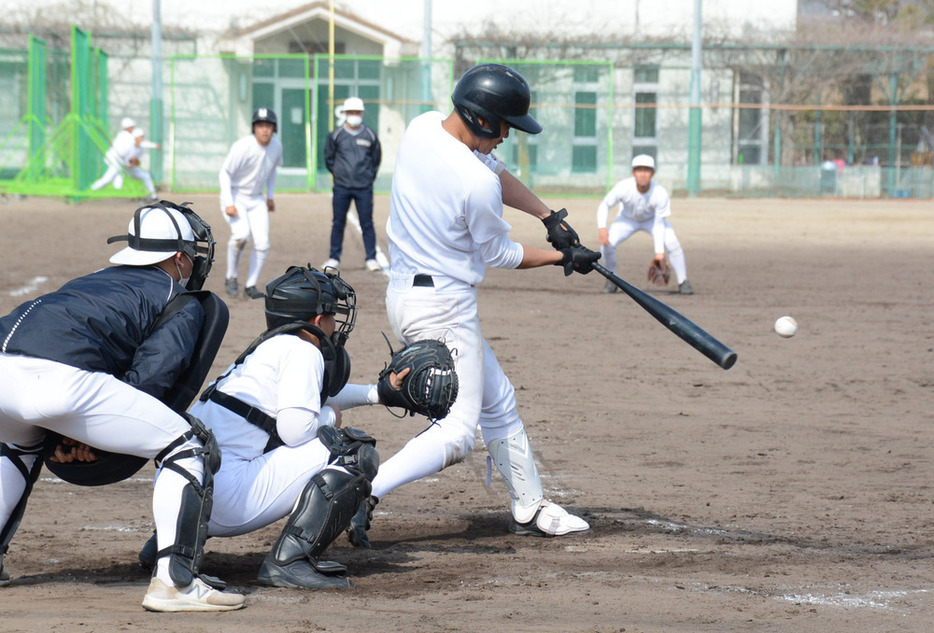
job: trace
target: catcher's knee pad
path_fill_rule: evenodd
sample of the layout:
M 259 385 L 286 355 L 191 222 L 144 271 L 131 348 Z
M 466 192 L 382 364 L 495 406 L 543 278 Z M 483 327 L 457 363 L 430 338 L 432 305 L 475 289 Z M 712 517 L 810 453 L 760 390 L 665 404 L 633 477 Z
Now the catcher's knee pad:
M 186 413 L 182 415 L 193 425 L 191 429 L 178 438 L 155 459 L 160 467 L 172 470 L 189 480 L 182 490 L 176 526 L 175 543 L 157 553 L 157 559 L 166 556 L 170 556 L 169 569 L 170 577 L 177 586 L 188 586 L 198 574 L 213 504 L 213 476 L 220 466 L 220 451 L 212 432 L 204 427 L 198 419 Z M 184 458 L 203 458 L 204 468 L 203 482 L 199 480 L 180 463 Z M 187 444 L 193 438 L 200 440 L 202 446 L 177 449 Z
M 23 448 L 12 444 L 0 443 L 0 461 L 9 461 L 21 474 L 24 480 L 24 489 L 14 509 L 4 525 L 0 526 L 0 569 L 2 569 L 2 557 L 6 552 L 13 535 L 18 527 L 24 514 L 26 505 L 34 484 L 38 478 L 42 465 L 41 454 L 43 445 Z M 27 467 L 24 458 L 32 464 Z
M 375 478 L 379 464 L 379 456 L 375 448 L 376 440 L 361 430 L 353 427 L 336 428 L 329 426 L 319 427 L 317 434 L 320 441 L 330 452 L 329 464 L 342 466 L 352 473 L 362 475 L 370 482 Z
M 368 497 L 371 491 L 371 482 L 363 472 L 354 472 L 333 466 L 329 466 L 314 476 L 304 489 L 282 532 L 270 551 L 270 555 L 276 564 L 283 565 L 305 558 L 314 560 L 350 525 L 351 520 L 363 501 Z M 365 444 L 358 450 L 363 461 L 372 461 L 376 452 L 372 445 Z
M 507 437 L 491 441 L 487 446 L 491 461 L 503 477 L 512 499 L 512 512 L 517 521 L 523 523 L 531 520 L 543 498 L 543 490 L 539 474 L 536 467 L 531 447 L 524 429 Z

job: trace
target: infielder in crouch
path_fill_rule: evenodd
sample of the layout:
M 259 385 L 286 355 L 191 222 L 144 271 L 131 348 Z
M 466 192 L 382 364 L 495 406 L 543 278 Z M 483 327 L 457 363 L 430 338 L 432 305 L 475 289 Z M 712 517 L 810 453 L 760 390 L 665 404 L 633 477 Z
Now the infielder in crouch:
M 461 461 L 473 450 L 478 425 L 492 461 L 504 479 L 512 500 L 511 532 L 522 535 L 565 536 L 589 531 L 589 523 L 546 500 L 528 439 L 517 410 L 515 391 L 480 330 L 476 286 L 483 281 L 486 265 L 509 269 L 562 265 L 566 272 L 589 273 L 600 254 L 580 246 L 573 229 L 561 222 L 567 211 L 552 212 L 490 154 L 514 128 L 535 134 L 542 128 L 529 114 L 530 88 L 523 77 L 508 67 L 486 63 L 467 70 L 451 95 L 455 110 L 447 116 L 439 112 L 428 112 L 412 120 L 401 141 L 394 170 L 387 230 L 392 265 L 386 300 L 389 323 L 398 339 L 406 344 L 423 339 L 442 339 L 455 353 L 455 366 L 461 388 L 448 416 L 418 435 L 379 468 L 367 506 L 360 509 L 348 534 L 354 545 L 368 547 L 367 529 L 374 505 L 390 491 Z M 502 219 L 504 203 L 543 220 L 555 250 L 546 250 L 512 242 L 507 234 L 511 227 Z
M 130 244 L 110 258 L 115 265 L 68 282 L 59 290 L 26 302 L 0 321 L 0 585 L 11 582 L 1 560 L 23 515 L 33 485 L 41 471 L 43 443 L 49 430 L 87 446 L 78 455 L 57 453 L 60 461 L 92 459 L 94 448 L 158 461 L 152 504 L 158 535 L 158 561 L 142 606 L 152 611 L 218 611 L 243 607 L 243 596 L 219 592 L 204 582 L 197 572 L 204 538 L 200 526 L 210 513 L 211 477 L 220 457 L 212 437 L 196 419 L 182 417 L 159 400 L 190 363 L 205 315 L 200 303 L 192 300 L 158 326 L 166 306 L 187 285 L 196 290 L 209 272 L 213 239 L 207 226 L 188 209 L 166 203 L 139 209 L 130 222 L 127 235 L 117 237 Z M 208 239 L 196 238 L 193 226 Z
M 632 176 L 617 183 L 598 205 L 597 216 L 598 238 L 606 268 L 615 274 L 617 266 L 616 248 L 638 230 L 644 231 L 652 235 L 654 247 L 654 262 L 666 268 L 666 252 L 674 271 L 680 294 L 691 295 L 693 290 L 687 278 L 685 258 L 682 248 L 668 219 L 671 214 L 670 197 L 666 189 L 652 180 L 655 172 L 655 161 L 650 155 L 641 154 L 632 159 Z M 619 213 L 607 229 L 609 211 L 620 204 Z M 609 279 L 602 290 L 606 293 L 615 293 L 619 289 Z
M 112 144 L 105 155 L 105 161 L 108 167 L 104 174 L 91 185 L 91 190 L 96 192 L 112 182 L 115 189 L 122 189 L 123 183 L 123 177 L 122 172 L 126 172 L 133 177 L 143 182 L 149 194 L 150 201 L 157 198 L 155 187 L 151 175 L 140 167 L 140 159 L 143 149 L 158 147 L 155 143 L 143 141 L 144 134 L 142 129 L 137 127 L 134 121 L 129 118 L 124 118 L 121 123 L 123 129 L 116 135 Z
M 231 236 L 227 248 L 227 265 L 225 287 L 227 294 L 232 297 L 238 296 L 238 267 L 248 241 L 252 238 L 253 244 L 244 294 L 248 298 L 258 298 L 263 294 L 256 287 L 270 247 L 269 232 L 269 213 L 275 211 L 274 194 L 277 168 L 282 165 L 282 145 L 280 140 L 274 136 L 277 130 L 277 119 L 275 113 L 267 108 L 259 108 L 252 115 L 252 134 L 240 139 L 233 144 L 219 173 L 220 189 L 220 202 L 225 218 L 231 229 Z
M 214 504 L 207 535 L 226 538 L 252 532 L 288 516 L 288 522 L 259 569 L 259 582 L 265 585 L 319 589 L 350 587 L 345 566 L 317 558 L 345 528 L 370 491 L 370 483 L 380 463 L 373 439 L 355 428 L 341 428 L 343 410 L 356 406 L 378 404 L 381 386 L 346 384 L 350 368 L 344 345 L 355 325 L 356 303 L 354 290 L 338 276 L 295 265 L 267 285 L 265 303 L 267 328 L 205 392 L 190 410 L 215 434 L 224 459 L 215 479 Z M 143 566 L 152 566 L 156 548 L 152 539 L 139 555 Z M 386 376 L 392 389 L 398 391 L 408 370 Z

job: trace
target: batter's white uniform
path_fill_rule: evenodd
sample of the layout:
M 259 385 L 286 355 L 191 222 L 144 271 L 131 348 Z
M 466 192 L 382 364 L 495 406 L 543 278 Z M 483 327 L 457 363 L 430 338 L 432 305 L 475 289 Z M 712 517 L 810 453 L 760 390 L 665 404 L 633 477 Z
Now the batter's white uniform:
M 277 169 L 282 163 L 282 143 L 275 135 L 266 146 L 261 145 L 253 134 L 240 139 L 233 144 L 219 173 L 220 189 L 220 204 L 223 216 L 231 229 L 231 236 L 228 245 L 227 279 L 236 278 L 239 263 L 245 246 L 252 236 L 253 246 L 248 275 L 245 287 L 256 286 L 270 247 L 269 236 L 269 215 L 267 199 L 273 200 Z M 238 215 L 232 218 L 222 211 L 229 206 L 236 206 Z
M 329 452 L 316 437 L 318 426 L 335 424 L 336 416 L 331 406 L 321 404 L 320 391 L 324 374 L 324 361 L 319 348 L 295 335 L 281 334 L 261 343 L 241 364 L 234 366 L 218 384 L 218 390 L 234 397 L 276 419 L 277 432 L 285 444 L 263 454 L 269 435 L 243 418 L 213 401 L 196 402 L 190 410 L 214 434 L 223 455 L 222 465 L 214 478 L 214 504 L 209 527 L 210 536 L 236 536 L 264 527 L 290 514 L 302 491 L 313 476 L 328 466 Z M 361 405 L 379 403 L 376 385 L 347 385 L 336 397 L 327 399 L 342 410 Z
M 474 447 L 477 426 L 490 452 L 492 444 L 510 439 L 524 452 L 523 476 L 529 478 L 528 488 L 536 490 L 526 516 L 521 506 L 531 502 L 527 499 L 513 499 L 513 515 L 520 523 L 529 522 L 542 501 L 540 482 L 517 409 L 515 391 L 481 332 L 475 286 L 484 279 L 486 265 L 509 269 L 517 268 L 523 257 L 523 246 L 508 239 L 509 224 L 503 220 L 502 191 L 498 173 L 503 167 L 495 158 L 476 154 L 442 128 L 443 114 L 431 111 L 412 120 L 401 142 L 394 171 L 387 228 L 391 268 L 386 300 L 389 321 L 395 335 L 404 345 L 422 339 L 441 339 L 453 350 L 459 382 L 458 396 L 448 415 L 408 442 L 399 452 L 381 465 L 373 484 L 372 494 L 379 498 L 401 485 L 432 474 L 464 459 Z M 569 530 L 587 529 L 586 523 L 553 505 L 561 520 L 577 520 Z M 415 275 L 432 277 L 429 286 L 415 283 Z
M 608 228 L 609 246 L 601 246 L 602 259 L 606 268 L 615 274 L 617 267 L 616 247 L 637 231 L 644 231 L 652 235 L 655 254 L 667 253 L 678 284 L 687 279 L 686 266 L 683 250 L 667 218 L 671 215 L 670 197 L 666 189 L 654 181 L 650 181 L 649 190 L 644 194 L 638 191 L 634 176 L 617 183 L 604 198 L 598 207 L 597 214 L 597 229 Z M 619 204 L 620 209 L 617 216 L 607 228 L 609 212 Z

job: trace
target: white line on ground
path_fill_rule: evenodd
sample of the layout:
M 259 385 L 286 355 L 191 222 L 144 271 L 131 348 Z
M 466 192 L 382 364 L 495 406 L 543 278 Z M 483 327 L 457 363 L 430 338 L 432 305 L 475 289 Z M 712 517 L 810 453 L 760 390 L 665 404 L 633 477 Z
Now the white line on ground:
M 48 280 L 48 278 L 43 276 L 39 276 L 32 279 L 27 285 L 9 292 L 9 296 L 22 296 L 34 292 L 40 285 Z

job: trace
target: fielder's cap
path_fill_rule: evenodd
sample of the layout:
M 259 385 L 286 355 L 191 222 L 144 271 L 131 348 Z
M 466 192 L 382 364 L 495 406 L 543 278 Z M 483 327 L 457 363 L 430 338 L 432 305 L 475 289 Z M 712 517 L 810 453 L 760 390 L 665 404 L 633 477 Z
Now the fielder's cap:
M 144 137 L 145 133 L 144 129 L 139 127 L 135 127 L 132 133 L 133 137 L 135 138 Z
M 632 169 L 639 167 L 646 167 L 651 169 L 654 171 L 656 169 L 655 165 L 655 161 L 653 157 L 649 155 L 645 154 L 641 154 L 636 156 L 632 160 Z
M 121 121 L 121 128 L 126 129 L 124 128 L 135 127 L 136 123 L 133 119 L 128 117 L 124 117 Z
M 344 105 L 344 111 L 365 111 L 363 100 L 357 97 L 350 97 L 345 100 Z
M 140 238 L 151 240 L 177 240 L 194 241 L 195 239 L 190 223 L 180 212 L 170 208 L 148 207 L 140 210 Z M 134 266 L 144 266 L 158 263 L 174 255 L 179 250 L 162 251 L 138 250 L 129 246 L 114 254 L 110 259 L 110 263 Z M 128 232 L 129 236 L 135 236 L 135 217 L 129 221 Z M 171 222 L 174 217 L 175 223 Z

